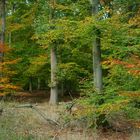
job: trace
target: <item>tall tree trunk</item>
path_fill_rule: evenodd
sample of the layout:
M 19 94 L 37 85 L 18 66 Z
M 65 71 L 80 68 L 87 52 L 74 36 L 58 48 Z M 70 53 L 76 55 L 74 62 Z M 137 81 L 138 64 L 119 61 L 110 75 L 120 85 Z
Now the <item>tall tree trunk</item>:
M 51 49 L 51 91 L 50 100 L 50 104 L 56 105 L 58 102 L 58 95 L 57 82 L 56 73 L 57 67 L 57 63 L 56 50 L 53 46 Z
M 58 93 L 57 80 L 56 75 L 57 67 L 57 63 L 56 50 L 55 45 L 54 43 L 51 47 L 51 88 L 50 99 L 49 103 L 53 105 L 57 105 L 58 101 Z M 55 6 L 56 0 L 50 0 L 52 7 L 50 9 L 50 20 L 52 24 L 55 22 L 55 17 L 54 13 L 55 11 Z M 54 27 L 51 28 L 54 29 Z
M 94 86 L 97 92 L 101 93 L 102 91 L 103 86 L 102 81 L 102 73 L 101 58 L 101 48 L 100 37 L 100 33 L 99 29 L 96 29 L 96 36 L 94 40 L 93 41 L 93 70 L 94 76 L 93 74 L 94 78 Z M 92 7 L 93 5 L 92 9 L 92 13 L 94 17 L 95 16 L 98 14 L 99 4 L 99 0 L 92 0 Z
M 1 0 L 1 4 L 0 2 L 1 6 L 0 5 L 1 10 L 0 8 L 1 14 L 1 30 L 0 43 L 0 63 L 4 62 L 3 61 L 4 52 L 3 54 L 4 49 L 5 37 L 5 31 L 6 23 L 5 10 L 5 0 Z M 1 78 L 2 76 L 2 68 L 0 71 L 1 71 L 0 76 Z
M 1 22 L 2 20 L 1 26 L 2 24 L 1 29 L 1 43 L 4 44 L 5 40 L 5 31 L 6 23 L 5 10 L 5 0 L 1 0 L 1 14 L 2 18 Z

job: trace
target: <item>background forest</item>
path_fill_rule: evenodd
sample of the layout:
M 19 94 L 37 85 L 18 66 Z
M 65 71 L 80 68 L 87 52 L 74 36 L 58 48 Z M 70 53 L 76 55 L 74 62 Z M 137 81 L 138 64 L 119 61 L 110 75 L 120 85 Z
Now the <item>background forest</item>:
M 86 117 L 92 119 L 96 117 L 100 119 L 97 125 L 103 124 L 108 115 L 122 112 L 126 115 L 126 119 L 130 120 L 140 127 L 139 119 L 140 117 L 140 0 L 1 0 L 1 5 L 0 12 L 1 16 L 0 23 L 1 26 L 0 31 L 1 40 L 0 47 L 0 94 L 15 94 L 16 92 L 29 90 L 33 95 L 35 91 L 45 90 L 46 94 L 50 95 L 50 104 L 56 104 L 60 101 L 63 101 L 63 96 L 70 96 L 74 97 L 78 95 L 79 99 L 75 101 L 84 106 L 86 111 L 78 112 L 76 117 Z

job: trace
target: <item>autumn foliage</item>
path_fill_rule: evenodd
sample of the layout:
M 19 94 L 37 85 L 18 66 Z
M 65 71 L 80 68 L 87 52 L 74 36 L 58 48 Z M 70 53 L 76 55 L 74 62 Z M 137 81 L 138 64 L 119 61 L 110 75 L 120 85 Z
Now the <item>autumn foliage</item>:
M 109 65 L 107 66 L 111 67 L 115 65 L 119 65 L 123 66 L 127 70 L 129 74 L 131 74 L 135 76 L 140 76 L 140 57 L 137 55 L 132 55 L 128 61 L 123 61 L 118 59 L 117 61 L 117 59 L 109 60 L 103 62 L 104 65 Z
M 4 54 L 1 59 L 2 61 L 0 63 L 0 93 L 4 93 L 7 94 L 9 92 L 15 91 L 20 89 L 20 87 L 13 84 L 12 83 L 10 79 L 12 75 L 13 76 L 15 73 L 15 72 L 11 70 L 9 66 L 14 64 L 17 63 L 17 60 L 11 60 L 11 61 L 5 58 L 6 53 L 10 50 L 7 46 L 1 43 L 0 46 L 0 53 Z
M 3 53 L 9 50 L 9 48 L 7 47 L 8 46 L 0 42 L 0 53 Z

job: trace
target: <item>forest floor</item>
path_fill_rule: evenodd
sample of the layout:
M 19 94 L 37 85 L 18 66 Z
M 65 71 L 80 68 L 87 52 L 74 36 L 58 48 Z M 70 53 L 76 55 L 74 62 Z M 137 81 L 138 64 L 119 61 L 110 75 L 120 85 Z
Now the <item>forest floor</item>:
M 140 135 L 138 131 L 128 132 L 117 132 L 110 130 L 89 130 L 78 127 L 73 127 L 61 128 L 56 125 L 51 125 L 45 118 L 55 121 L 59 119 L 61 113 L 62 115 L 65 114 L 64 110 L 64 106 L 65 102 L 62 102 L 61 105 L 55 106 L 50 106 L 47 101 L 48 101 L 48 97 L 41 93 L 37 93 L 38 97 L 34 96 L 28 95 L 28 93 L 21 93 L 20 98 L 17 96 L 13 97 L 17 100 L 13 100 L 13 98 L 8 101 L 1 100 L 0 103 L 0 140 L 140 140 Z M 32 108 L 28 105 L 32 104 L 35 108 Z M 68 98 L 65 98 L 65 101 L 68 101 Z M 26 107 L 22 106 L 25 105 Z

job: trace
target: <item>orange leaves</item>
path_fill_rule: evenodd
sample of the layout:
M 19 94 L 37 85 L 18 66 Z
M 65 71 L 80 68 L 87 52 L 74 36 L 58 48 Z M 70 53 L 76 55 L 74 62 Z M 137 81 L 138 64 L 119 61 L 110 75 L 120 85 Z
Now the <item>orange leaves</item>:
M 21 89 L 17 86 L 9 84 L 5 84 L 4 86 L 4 90 L 5 89 L 17 90 Z
M 7 61 L 3 62 L 0 62 L 0 74 L 2 72 L 4 75 L 3 79 L 6 75 L 7 76 L 10 77 L 16 74 L 16 72 L 11 70 L 10 69 L 8 66 L 9 65 L 15 64 L 19 61 L 17 60 L 12 60 L 14 61 L 9 61 L 5 62 Z M 2 80 L 1 78 L 0 82 Z
M 129 70 L 128 73 L 133 74 L 135 76 L 140 76 L 140 70 Z
M 7 78 L 3 77 L 0 79 L 0 83 L 10 82 L 9 81 L 9 79 Z
M 0 62 L 0 72 L 2 75 L 2 77 L 0 79 L 0 90 L 2 93 L 6 91 L 10 92 L 8 91 L 18 90 L 19 88 L 19 87 L 12 84 L 9 79 L 11 75 L 12 76 L 16 73 L 13 71 L 11 71 L 9 67 L 6 66 L 10 65 L 15 64 L 19 61 L 19 59 L 13 60 L 12 61 L 6 60 L 6 57 L 3 57 L 3 62 Z M 0 43 L 0 53 L 4 53 L 4 55 L 6 51 L 7 53 L 8 47 L 4 44 Z
M 10 84 L 2 84 L 4 85 L 0 85 L 0 91 L 12 91 L 10 90 L 14 91 L 12 90 L 16 91 L 20 89 L 20 88 L 21 87 Z
M 5 49 L 5 45 L 1 42 L 0 43 L 0 53 L 2 53 L 6 51 Z
M 133 64 L 128 64 L 124 67 L 129 68 L 134 68 L 136 66 Z
M 8 66 L 9 65 L 15 64 L 19 62 L 17 61 L 20 61 L 20 59 L 16 59 L 11 61 L 5 61 L 4 59 L 4 62 L 0 62 L 0 72 L 2 72 L 5 76 L 9 76 L 9 77 L 15 74 L 16 74 L 15 71 L 10 70 Z M 0 79 L 0 81 L 1 81 L 1 80 Z
M 11 61 L 6 61 L 1 64 L 2 66 L 6 65 L 10 65 L 15 64 L 22 59 L 19 58 Z
M 140 76 L 140 60 L 139 56 L 135 55 L 132 55 L 131 57 L 127 62 L 115 59 L 104 61 L 105 62 L 101 63 L 109 68 L 114 66 L 115 65 L 120 65 L 126 68 L 129 74 L 131 74 L 135 76 Z
M 16 90 L 20 89 L 20 87 L 13 85 L 10 83 L 9 78 L 5 77 L 1 77 L 0 82 L 0 91 L 5 91 Z
M 1 41 L 0 43 L 0 53 L 4 53 L 10 50 L 10 47 L 9 49 L 7 45 L 2 43 Z
M 3 76 L 0 80 L 0 91 L 15 91 L 21 89 L 19 86 L 15 85 L 14 85 L 11 83 L 10 82 L 8 78 L 4 77 Z
M 115 65 L 123 65 L 127 63 L 116 59 L 111 59 L 113 60 L 107 60 L 101 63 L 104 65 L 109 65 L 107 66 L 111 67 Z

